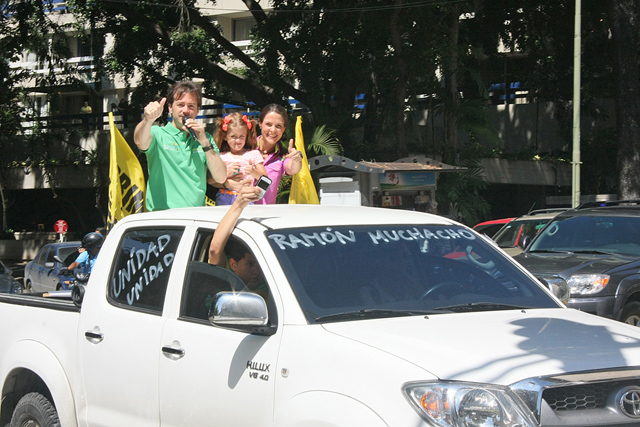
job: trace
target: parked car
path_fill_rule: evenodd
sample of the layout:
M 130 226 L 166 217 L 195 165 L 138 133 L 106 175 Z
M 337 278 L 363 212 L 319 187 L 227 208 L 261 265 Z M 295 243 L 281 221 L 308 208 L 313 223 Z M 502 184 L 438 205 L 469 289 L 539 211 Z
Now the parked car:
M 502 249 L 508 254 L 512 256 L 519 255 L 535 235 L 550 221 L 559 213 L 567 210 L 564 208 L 554 208 L 552 209 L 542 209 L 532 211 L 505 224 L 492 238 L 498 245 Z
M 25 290 L 29 292 L 44 292 L 70 289 L 66 282 L 73 280 L 72 276 L 60 274 L 60 270 L 64 269 L 78 257 L 78 249 L 82 243 L 78 241 L 65 242 L 51 243 L 43 246 L 34 259 L 28 263 L 25 268 L 24 278 Z
M 504 218 L 487 221 L 476 224 L 473 228 L 476 232 L 487 235 L 487 236 L 492 237 L 507 223 L 516 218 L 514 216 L 509 218 Z
M 23 289 L 19 282 L 14 278 L 11 269 L 7 268 L 0 260 L 0 293 L 21 293 Z
M 560 214 L 553 219 L 541 233 L 536 236 L 526 250 L 514 258 L 537 277 L 544 280 L 565 280 L 570 289 L 571 295 L 567 305 L 583 311 L 618 320 L 636 326 L 640 325 L 640 201 L 616 201 L 614 202 L 591 203 Z

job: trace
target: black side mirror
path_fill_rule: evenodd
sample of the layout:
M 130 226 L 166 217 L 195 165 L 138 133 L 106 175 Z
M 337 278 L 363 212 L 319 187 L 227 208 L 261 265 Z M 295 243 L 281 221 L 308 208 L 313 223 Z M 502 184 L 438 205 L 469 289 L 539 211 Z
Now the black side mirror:
M 85 291 L 85 287 L 84 285 L 76 284 L 72 289 L 71 294 L 71 298 L 75 306 L 79 308 L 81 307 L 84 296 Z

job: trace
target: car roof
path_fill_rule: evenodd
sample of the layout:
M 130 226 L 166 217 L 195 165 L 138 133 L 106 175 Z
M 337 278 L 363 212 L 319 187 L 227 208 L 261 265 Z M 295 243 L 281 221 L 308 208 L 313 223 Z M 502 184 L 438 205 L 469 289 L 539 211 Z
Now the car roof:
M 80 246 L 82 242 L 78 241 L 67 241 L 65 242 L 59 242 L 49 243 L 45 246 L 52 247 L 63 247 Z
M 640 216 L 640 201 L 630 200 L 619 200 L 621 201 L 594 202 L 586 203 L 568 211 L 561 216 L 581 216 L 604 215 L 631 216 Z
M 257 222 L 271 229 L 279 229 L 303 227 L 328 226 L 369 225 L 392 224 L 409 224 L 462 225 L 452 220 L 441 216 L 415 211 L 396 209 L 356 206 L 343 206 L 288 204 L 278 204 L 276 205 L 249 205 L 242 211 L 241 220 L 251 220 Z M 230 206 L 214 206 L 212 207 L 182 208 L 129 215 L 117 223 L 116 228 L 124 223 L 136 221 L 146 222 L 154 220 L 186 220 L 219 222 Z
M 526 220 L 533 219 L 549 219 L 553 218 L 559 214 L 567 211 L 570 208 L 551 208 L 547 209 L 543 209 L 535 210 L 531 211 L 526 214 L 514 219 L 514 221 Z

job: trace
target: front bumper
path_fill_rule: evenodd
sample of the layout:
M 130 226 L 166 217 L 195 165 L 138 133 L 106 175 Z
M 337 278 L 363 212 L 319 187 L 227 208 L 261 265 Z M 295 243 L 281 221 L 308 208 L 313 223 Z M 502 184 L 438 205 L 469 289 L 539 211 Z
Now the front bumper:
M 603 297 L 581 298 L 570 298 L 567 304 L 569 308 L 579 309 L 578 310 L 608 318 L 614 318 L 615 296 L 607 296 Z

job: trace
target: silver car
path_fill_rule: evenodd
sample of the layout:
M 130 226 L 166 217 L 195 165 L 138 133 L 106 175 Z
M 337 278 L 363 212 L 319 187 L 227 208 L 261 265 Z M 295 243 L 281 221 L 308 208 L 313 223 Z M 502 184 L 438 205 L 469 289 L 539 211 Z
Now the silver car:
M 73 280 L 72 276 L 61 274 L 61 270 L 64 269 L 76 259 L 79 254 L 78 250 L 82 243 L 78 241 L 66 242 L 51 243 L 43 246 L 34 259 L 28 263 L 25 268 L 24 278 L 25 292 L 46 292 L 58 290 L 65 290 L 70 288 L 69 282 Z

